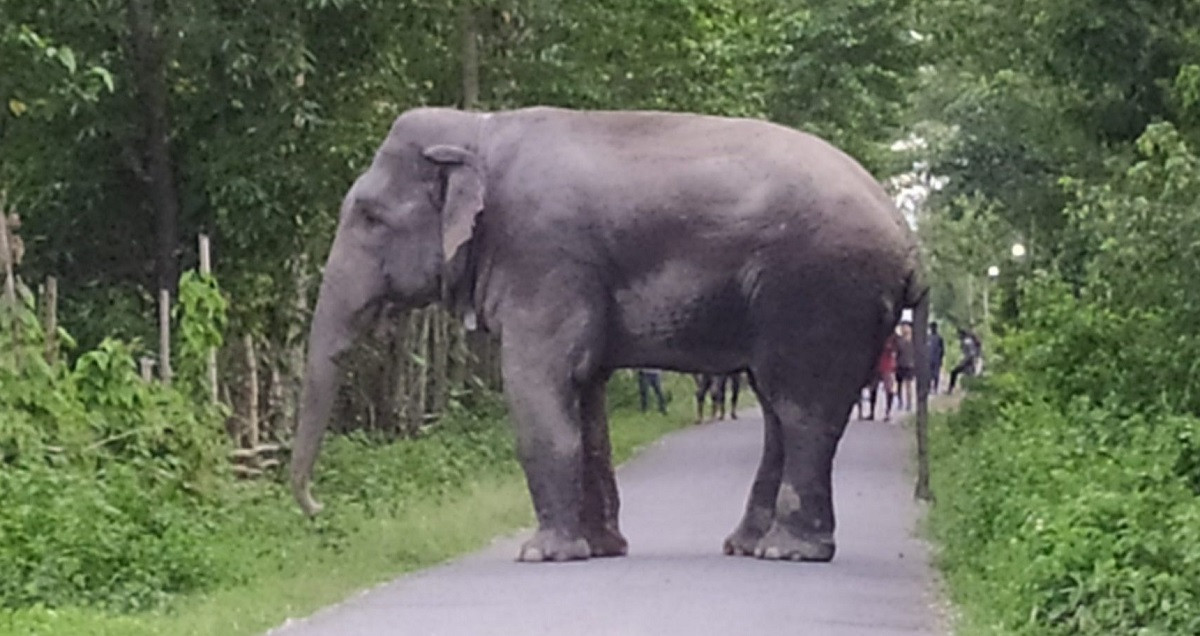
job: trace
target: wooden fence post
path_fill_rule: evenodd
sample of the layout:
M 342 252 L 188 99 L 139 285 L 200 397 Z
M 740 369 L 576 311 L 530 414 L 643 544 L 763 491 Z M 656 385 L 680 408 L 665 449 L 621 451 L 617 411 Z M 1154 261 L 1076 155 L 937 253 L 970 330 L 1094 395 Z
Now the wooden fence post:
M 45 291 L 43 297 L 45 355 L 46 361 L 50 364 L 54 364 L 58 357 L 58 343 L 57 334 L 58 328 L 57 305 L 58 298 L 57 279 L 52 276 L 48 276 L 45 283 Z
M 0 191 L 0 260 L 3 264 L 4 286 L 3 295 L 0 299 L 0 305 L 6 305 L 13 313 L 10 325 L 12 333 L 13 357 L 13 364 L 18 369 L 22 367 L 20 321 L 16 314 L 17 308 L 17 301 L 14 269 L 16 257 L 14 246 L 10 240 L 9 228 L 6 204 L 6 193 Z
M 3 262 L 4 268 L 4 300 L 11 305 L 15 307 L 16 301 L 14 265 L 14 256 L 9 239 L 9 231 L 7 217 L 6 200 L 4 195 L 0 194 L 0 258 Z
M 247 447 L 254 450 L 259 444 L 259 395 L 257 358 L 253 336 L 248 333 L 243 336 L 247 374 L 247 408 L 244 433 Z
M 148 383 L 153 381 L 153 368 L 155 364 L 154 358 L 144 356 L 139 359 L 139 373 L 141 378 L 144 382 Z
M 160 346 L 159 355 L 160 377 L 164 384 L 170 384 L 172 377 L 172 372 L 170 360 L 170 291 L 166 289 L 159 289 L 159 326 Z
M 218 401 L 217 350 L 211 347 L 207 353 L 207 373 L 211 399 L 214 404 Z M 199 243 L 200 273 L 206 276 L 211 275 L 211 257 L 209 237 L 205 234 L 199 234 Z

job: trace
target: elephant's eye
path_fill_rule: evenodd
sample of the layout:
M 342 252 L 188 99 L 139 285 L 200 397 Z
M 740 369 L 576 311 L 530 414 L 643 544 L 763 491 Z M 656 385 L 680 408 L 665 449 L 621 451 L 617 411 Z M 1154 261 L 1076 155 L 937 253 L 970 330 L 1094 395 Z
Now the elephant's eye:
M 374 228 L 383 224 L 383 219 L 378 208 L 372 205 L 362 205 L 359 209 L 359 215 L 368 228 Z

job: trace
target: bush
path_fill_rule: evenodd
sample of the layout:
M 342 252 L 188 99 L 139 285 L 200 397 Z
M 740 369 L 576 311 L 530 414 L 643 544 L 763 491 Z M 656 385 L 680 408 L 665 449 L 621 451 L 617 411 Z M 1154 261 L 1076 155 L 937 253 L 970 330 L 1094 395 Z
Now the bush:
M 204 587 L 221 576 L 207 534 L 211 530 L 210 513 L 226 446 L 218 410 L 191 398 L 196 379 L 183 372 L 176 388 L 142 381 L 136 374 L 134 356 L 137 345 L 108 338 L 70 363 L 43 359 L 44 338 L 32 309 L 31 297 L 19 305 L 0 307 L 0 348 L 8 357 L 0 367 L 0 586 L 0 606 L 91 604 L 126 610 L 154 607 L 173 595 Z M 213 338 L 198 322 L 220 325 L 222 317 L 211 312 L 198 320 L 194 312 L 184 312 L 180 324 Z M 198 282 L 215 294 L 215 283 L 185 275 L 180 289 L 193 292 Z M 189 359 L 186 353 L 179 358 L 185 369 Z
M 958 414 L 938 420 L 934 428 L 935 489 L 940 499 L 930 515 L 934 531 L 943 546 L 942 565 L 975 623 L 1018 634 L 1180 634 L 1200 631 L 1200 550 L 1200 500 L 1196 491 L 1200 421 L 1191 417 L 1123 416 L 1079 398 L 1062 407 L 1026 382 L 1025 400 L 1008 402 L 996 398 L 1023 381 L 1003 373 L 983 383 Z M 970 425 L 976 433 L 967 437 L 955 430 Z

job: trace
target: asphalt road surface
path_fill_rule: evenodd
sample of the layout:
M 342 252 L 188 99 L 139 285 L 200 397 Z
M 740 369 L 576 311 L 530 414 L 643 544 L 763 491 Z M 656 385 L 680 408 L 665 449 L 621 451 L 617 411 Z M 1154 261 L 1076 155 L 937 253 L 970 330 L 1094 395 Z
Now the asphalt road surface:
M 939 634 L 938 605 L 926 548 L 913 534 L 920 512 L 912 497 L 910 426 L 852 420 L 839 449 L 834 469 L 838 551 L 831 564 L 769 562 L 722 555 L 722 541 L 738 522 L 760 454 L 762 423 L 758 413 L 747 411 L 740 420 L 705 424 L 671 434 L 618 470 L 622 527 L 631 545 L 628 557 L 559 564 L 515 563 L 519 543 L 530 533 L 499 539 L 486 549 L 453 562 L 392 581 L 301 620 L 292 620 L 271 633 L 283 636 L 352 635 L 477 636 L 636 636 L 715 635 L 910 636 Z

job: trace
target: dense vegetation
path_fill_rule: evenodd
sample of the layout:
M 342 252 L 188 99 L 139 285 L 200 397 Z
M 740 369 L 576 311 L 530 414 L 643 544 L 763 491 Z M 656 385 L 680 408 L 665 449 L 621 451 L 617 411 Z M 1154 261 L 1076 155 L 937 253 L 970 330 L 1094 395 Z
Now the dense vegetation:
M 987 375 L 957 412 L 934 426 L 934 487 L 938 498 L 930 517 L 952 592 L 965 617 L 963 631 L 969 634 L 1180 634 L 1200 632 L 1200 402 L 1195 383 L 1200 313 L 1200 208 L 1200 2 L 1032 2 L 1011 13 L 959 0 L 930 0 L 926 28 L 946 56 L 930 69 L 913 111 L 929 143 L 922 151 L 933 173 L 950 177 L 943 190 L 928 200 L 921 228 L 931 254 L 938 311 L 951 320 L 993 332 Z M 980 303 L 985 285 L 991 287 L 991 323 L 985 325 Z M 1008 256 L 1016 241 L 1029 248 L 1022 260 Z M 996 281 L 984 276 L 990 264 L 1002 270 Z
M 1033 0 L 1016 5 L 968 0 L 616 0 L 596 4 L 550 0 L 300 0 L 290 3 L 124 0 L 0 0 L 0 205 L 10 230 L 0 263 L 15 273 L 0 308 L 0 630 L 101 633 L 202 632 L 193 619 L 232 607 L 255 616 L 246 623 L 207 622 L 212 633 L 259 629 L 298 607 L 312 607 L 370 579 L 436 560 L 525 520 L 519 481 L 496 403 L 495 342 L 466 332 L 437 309 L 378 325 L 349 358 L 330 449 L 319 478 L 337 514 L 303 525 L 277 481 L 278 464 L 261 461 L 249 481 L 232 479 L 228 453 L 289 442 L 306 326 L 340 196 L 397 113 L 423 103 L 498 108 L 540 103 L 597 108 L 659 108 L 764 117 L 820 133 L 855 154 L 881 178 L 899 173 L 927 252 L 935 309 L 944 324 L 973 327 L 984 335 L 989 372 L 958 412 L 935 426 L 933 531 L 968 631 L 1030 634 L 1197 633 L 1200 597 L 1200 394 L 1193 381 L 1200 353 L 1200 260 L 1200 1 Z M 173 383 L 142 380 L 136 360 L 155 351 L 155 301 L 162 289 L 174 297 Z M 408 509 L 469 529 L 455 539 L 425 543 Z M 681 420 L 675 417 L 616 428 L 621 452 Z M 344 562 L 336 584 L 293 603 L 285 589 Z M 197 275 L 196 233 L 212 236 L 215 277 Z M 275 581 L 278 598 L 247 607 L 234 590 L 266 588 Z M 217 404 L 207 379 L 207 351 L 218 349 Z M 49 321 L 49 276 L 58 277 L 58 327 Z M 413 545 L 378 538 L 399 530 Z
M 423 310 L 374 327 L 348 359 L 331 439 L 317 478 L 331 505 L 319 520 L 304 524 L 278 479 L 295 415 L 305 331 L 340 198 L 400 111 L 424 104 L 498 108 L 537 104 L 605 108 L 655 108 L 766 117 L 824 133 L 883 172 L 920 51 L 908 33 L 908 0 L 859 0 L 830 7 L 761 0 L 620 0 L 598 4 L 545 0 L 303 0 L 287 3 L 151 0 L 0 0 L 0 207 L 10 228 L 0 262 L 13 291 L 0 298 L 0 633 L 238 633 L 259 630 L 397 572 L 438 561 L 528 520 L 528 506 L 496 396 L 496 343 L 465 331 L 438 309 Z M 676 398 L 666 419 L 629 414 L 629 377 L 613 383 L 614 445 L 618 456 L 687 420 L 688 403 Z M 171 379 L 144 379 L 138 365 L 158 353 L 157 302 L 165 289 L 172 299 Z M 212 237 L 212 277 L 199 275 L 199 233 Z M 208 380 L 208 354 L 217 349 L 217 386 Z M 248 480 L 234 478 L 229 455 L 255 459 L 237 466 Z

